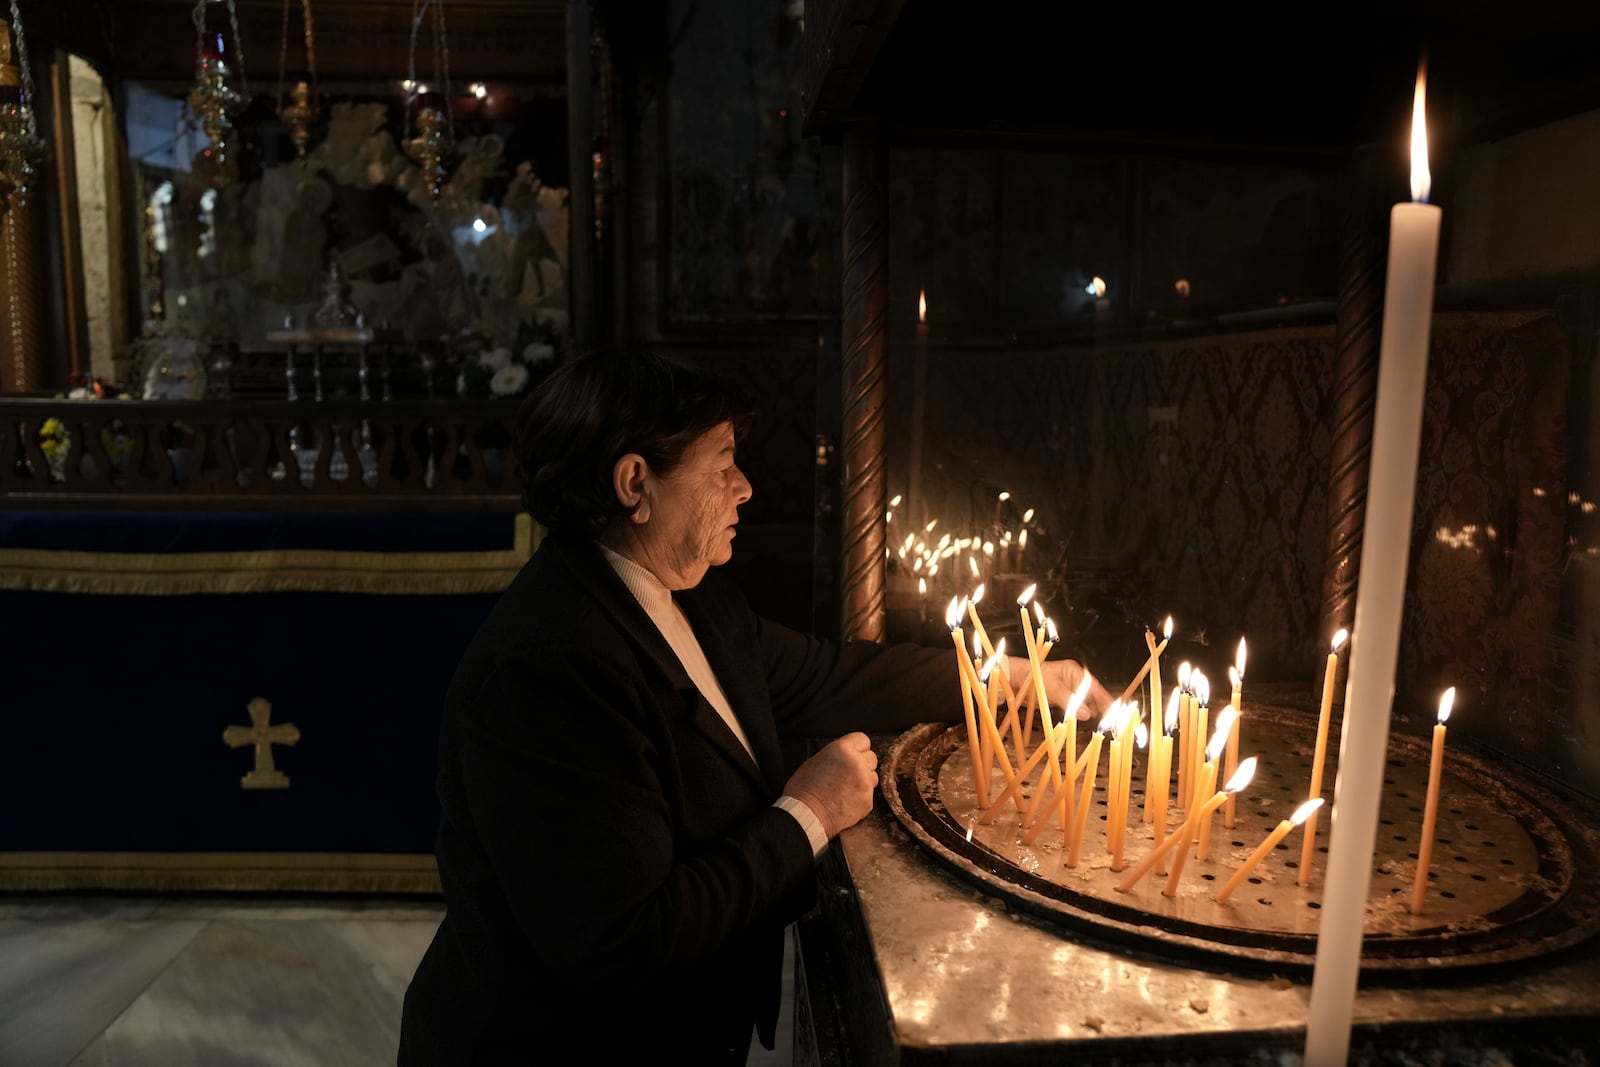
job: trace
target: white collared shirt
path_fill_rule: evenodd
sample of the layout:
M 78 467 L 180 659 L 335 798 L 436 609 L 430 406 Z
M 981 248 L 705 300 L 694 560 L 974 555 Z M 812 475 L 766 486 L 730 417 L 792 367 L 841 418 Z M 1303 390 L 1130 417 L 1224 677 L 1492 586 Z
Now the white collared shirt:
M 670 590 L 649 570 L 604 545 L 599 545 L 605 558 L 666 640 L 692 682 L 729 728 L 755 763 L 755 757 L 749 741 L 708 661 L 688 619 L 673 599 Z M 805 831 L 816 856 L 826 847 L 828 840 L 820 820 L 807 804 L 794 797 L 784 794 L 774 804 L 794 816 Z

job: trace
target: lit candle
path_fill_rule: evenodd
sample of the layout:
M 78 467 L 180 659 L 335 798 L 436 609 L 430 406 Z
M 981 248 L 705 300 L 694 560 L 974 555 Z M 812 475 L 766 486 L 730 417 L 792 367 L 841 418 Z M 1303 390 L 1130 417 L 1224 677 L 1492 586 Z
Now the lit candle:
M 1452 709 L 1456 691 L 1454 687 L 1449 687 L 1442 696 L 1438 707 L 1437 722 L 1433 731 L 1429 782 L 1425 805 L 1422 834 L 1410 909 L 1413 914 L 1421 914 L 1426 896 L 1427 882 L 1437 815 L 1446 733 L 1446 724 Z
M 985 590 L 985 584 L 979 584 L 973 593 L 967 600 L 967 613 L 973 625 L 974 632 L 981 641 L 985 656 L 993 656 L 995 649 L 977 612 L 977 604 L 982 600 Z M 1000 676 L 1008 707 L 1015 711 L 1017 696 L 1012 687 L 1006 672 L 1002 670 Z
M 1187 813 L 1189 802 L 1191 741 L 1193 734 L 1190 717 L 1192 705 L 1189 687 L 1193 669 L 1189 661 L 1180 662 L 1177 676 L 1180 693 L 1179 722 L 1176 743 L 1179 757 L 1177 802 Z
M 1328 656 L 1314 752 L 1308 798 L 1321 796 L 1333 692 L 1338 668 L 1338 651 L 1349 633 L 1342 628 L 1333 635 L 1331 652 Z M 1303 887 L 1308 886 L 1313 862 L 1318 818 L 1314 809 L 1305 828 L 1298 879 L 1298 884 Z
M 1108 806 L 1107 843 L 1112 859 L 1110 870 L 1122 871 L 1127 812 L 1130 793 L 1128 780 L 1131 774 L 1131 753 L 1136 740 L 1136 729 L 1140 722 L 1141 710 L 1136 702 L 1127 704 L 1122 722 L 1112 742 L 1109 760 L 1113 766 L 1108 770 Z
M 1075 717 L 1086 698 L 1092 683 L 1092 676 L 1084 672 L 1077 687 L 1069 699 L 1062 718 L 1050 735 L 1052 761 L 1058 759 L 1070 732 L 1074 732 Z M 1072 771 L 1076 761 L 1076 752 L 1067 756 L 1068 775 L 1063 783 L 1053 779 L 1059 786 L 1057 790 L 1062 802 L 1061 815 L 1063 834 L 1067 830 L 1072 813 L 1072 791 L 1077 776 Z M 1035 827 L 1034 820 L 1039 812 L 1043 811 L 1048 792 L 1042 783 L 1033 802 L 1024 814 L 1023 826 L 1035 828 L 1024 840 L 1024 844 L 1032 842 L 1038 828 L 1048 823 L 1049 819 L 1041 819 Z
M 919 290 L 918 317 L 915 332 L 915 342 L 912 383 L 911 433 L 908 468 L 908 488 L 914 508 L 919 509 L 923 521 L 927 520 L 927 502 L 922 485 L 922 468 L 926 414 L 927 374 L 927 348 L 928 336 L 926 291 Z
M 958 673 L 961 685 L 975 789 L 981 806 L 987 793 L 983 754 L 974 707 L 972 691 L 968 679 L 967 669 L 958 661 Z M 952 598 L 945 618 L 959 657 L 964 660 L 966 653 L 960 623 L 960 605 L 957 598 Z
M 1246 787 L 1253 776 L 1258 759 L 1252 756 L 1246 759 L 1222 789 L 1198 806 L 1197 811 L 1198 818 L 1190 835 L 1202 834 L 1216 812 L 1230 795 L 1234 795 Z M 1176 852 L 1171 872 L 1162 894 L 1170 899 L 1175 898 L 1181 879 L 1189 849 L 1180 847 Z M 1211 775 L 1215 773 L 1216 759 L 1211 761 Z M 1197 856 L 1197 860 L 1205 860 L 1203 849 Z
M 1209 715 L 1209 683 L 1204 674 L 1196 669 L 1191 675 L 1191 683 L 1194 693 L 1192 719 L 1195 728 L 1193 732 L 1193 746 L 1191 750 L 1191 772 L 1198 771 L 1206 760 L 1205 754 Z M 1192 796 L 1185 799 L 1187 808 L 1196 807 L 1210 792 L 1211 784 L 1197 784 Z
M 1175 688 L 1171 694 L 1163 720 L 1162 734 L 1157 739 L 1156 755 L 1159 761 L 1157 772 L 1158 791 L 1152 819 L 1156 844 L 1165 840 L 1167 813 L 1170 790 L 1171 759 L 1173 742 L 1173 732 L 1176 728 L 1182 691 Z
M 1162 641 L 1160 645 L 1151 649 L 1151 653 L 1127 687 L 1118 698 L 1124 702 L 1130 700 L 1145 678 L 1155 665 L 1161 652 L 1165 649 L 1167 642 L 1170 638 L 1171 621 L 1169 617 L 1167 627 L 1168 637 Z M 1147 645 L 1151 637 L 1147 630 Z
M 1037 588 L 1036 583 L 1028 586 L 1019 596 L 1017 600 L 1021 617 L 1023 634 L 1026 643 L 1035 690 L 1037 705 L 1043 725 L 1047 731 L 1051 728 L 1052 723 L 1037 645 L 1033 638 L 1033 631 L 1027 606 Z M 1024 731 L 1025 742 L 1031 735 L 1031 726 L 1032 720 L 1031 715 L 1025 724 Z
M 1282 820 L 1254 851 L 1216 895 L 1217 902 L 1225 901 L 1274 847 L 1297 826 L 1301 824 L 1324 803 L 1323 797 L 1315 797 L 1302 804 L 1289 818 Z
M 1227 705 L 1219 715 L 1217 721 L 1218 740 L 1225 739 L 1228 744 L 1236 734 L 1239 716 L 1236 708 Z M 1205 860 L 1208 854 L 1209 840 L 1213 818 L 1207 815 L 1198 826 L 1198 846 L 1196 856 L 1197 860 Z M 1221 758 L 1223 745 L 1219 743 L 1214 755 L 1208 748 L 1208 757 L 1207 790 L 1217 779 L 1217 765 Z M 1236 795 L 1236 791 L 1226 791 L 1222 803 L 1226 803 L 1226 797 Z M 1223 781 L 1232 781 L 1234 776 L 1230 774 L 1224 777 Z
M 1163 627 L 1163 638 L 1158 648 L 1155 643 L 1153 634 L 1146 630 L 1147 645 L 1151 652 L 1150 688 L 1151 694 L 1149 706 L 1153 717 L 1163 706 L 1163 690 L 1160 678 L 1159 656 L 1170 641 L 1174 625 L 1173 618 L 1169 615 L 1165 620 Z M 1149 808 L 1147 798 L 1146 812 L 1148 816 Z
M 1419 70 L 1414 101 L 1412 203 L 1396 204 L 1392 210 L 1385 303 L 1354 631 L 1331 843 L 1309 1009 L 1305 1054 L 1306 1067 L 1333 1067 L 1347 1062 L 1385 761 L 1412 522 L 1441 216 L 1439 208 L 1427 204 L 1428 178 L 1423 73 Z
M 1247 653 L 1246 640 L 1242 637 L 1237 650 L 1235 665 L 1229 671 L 1230 681 L 1232 686 L 1231 705 L 1242 715 L 1242 685 Z M 1230 778 L 1238 764 L 1238 752 L 1243 723 L 1237 723 L 1229 739 L 1226 766 L 1226 773 Z M 1236 796 L 1230 795 L 1225 804 L 1224 813 L 1224 825 L 1231 830 L 1235 826 L 1236 816 Z
M 1078 798 L 1077 816 L 1072 825 L 1067 866 L 1076 868 L 1081 858 L 1081 850 L 1089 812 L 1092 806 L 1093 787 L 1097 775 L 1098 759 L 1104 735 L 1112 731 L 1123 714 L 1123 707 L 1115 702 L 1103 718 L 1090 740 L 1085 752 L 1086 768 L 1081 792 Z

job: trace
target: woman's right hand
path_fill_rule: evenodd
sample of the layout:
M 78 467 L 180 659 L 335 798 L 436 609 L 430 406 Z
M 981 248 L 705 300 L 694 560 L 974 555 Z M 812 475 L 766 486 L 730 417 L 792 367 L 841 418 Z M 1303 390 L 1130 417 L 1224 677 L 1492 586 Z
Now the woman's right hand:
M 866 733 L 853 732 L 835 740 L 805 761 L 788 781 L 784 793 L 806 804 L 821 822 L 829 839 L 860 821 L 871 811 L 878 778 L 876 771 L 878 758 Z

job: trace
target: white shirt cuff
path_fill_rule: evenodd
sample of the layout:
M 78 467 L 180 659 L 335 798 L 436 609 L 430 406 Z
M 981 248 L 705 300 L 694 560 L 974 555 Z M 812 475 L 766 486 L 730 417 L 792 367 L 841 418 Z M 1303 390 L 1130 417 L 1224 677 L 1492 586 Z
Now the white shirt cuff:
M 819 856 L 828 844 L 828 838 L 821 822 L 809 806 L 797 798 L 784 794 L 773 805 L 791 814 L 799 823 L 805 832 L 811 844 L 814 857 Z

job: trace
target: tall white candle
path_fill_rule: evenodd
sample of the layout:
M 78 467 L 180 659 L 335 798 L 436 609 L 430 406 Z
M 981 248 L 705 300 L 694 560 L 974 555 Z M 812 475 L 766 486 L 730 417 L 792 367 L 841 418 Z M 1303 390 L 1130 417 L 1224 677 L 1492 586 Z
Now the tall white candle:
M 1339 763 L 1331 819 L 1330 850 L 1310 1001 L 1304 1060 L 1306 1067 L 1342 1067 L 1347 1061 L 1387 744 L 1403 599 L 1405 591 L 1431 323 L 1441 210 L 1426 203 L 1430 183 L 1427 161 L 1423 72 L 1419 71 L 1415 90 L 1412 141 L 1412 201 L 1392 208 L 1384 317 L 1365 518 Z

